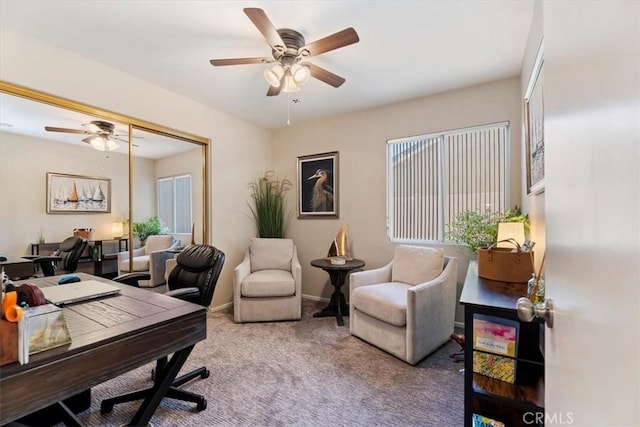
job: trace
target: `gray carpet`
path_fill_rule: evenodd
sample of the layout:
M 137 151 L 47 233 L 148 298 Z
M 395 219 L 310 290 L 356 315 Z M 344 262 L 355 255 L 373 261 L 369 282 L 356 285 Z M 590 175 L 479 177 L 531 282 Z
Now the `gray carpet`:
M 350 335 L 348 326 L 337 327 L 335 318 L 312 318 L 313 314 L 326 304 L 304 299 L 302 321 L 292 322 L 234 324 L 230 310 L 208 314 L 208 339 L 197 344 L 183 370 L 191 369 L 206 365 L 211 371 L 211 376 L 204 380 L 198 378 L 182 387 L 194 392 L 204 394 L 208 401 L 207 410 L 200 412 L 195 411 L 195 405 L 164 399 L 151 421 L 154 426 L 437 426 L 463 426 L 463 384 L 462 363 L 454 363 L 448 356 L 460 347 L 450 342 L 413 367 Z M 94 387 L 91 408 L 78 416 L 83 422 L 92 426 L 118 426 L 127 422 L 139 406 L 139 402 L 116 405 L 112 413 L 100 415 L 99 402 L 104 398 L 149 385 L 151 364 Z

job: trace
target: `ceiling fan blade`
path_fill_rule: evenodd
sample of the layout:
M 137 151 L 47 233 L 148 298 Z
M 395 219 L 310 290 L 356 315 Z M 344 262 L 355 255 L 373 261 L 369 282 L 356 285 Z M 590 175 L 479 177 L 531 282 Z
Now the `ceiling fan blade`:
M 336 88 L 342 85 L 346 81 L 344 78 L 337 75 L 331 72 L 313 64 L 306 63 L 310 69 L 311 76 L 328 84 Z
M 359 37 L 355 30 L 351 27 L 338 32 L 313 42 L 302 47 L 299 51 L 302 52 L 303 56 L 316 56 L 320 54 L 346 46 L 359 42 Z
M 102 129 L 96 124 L 92 122 L 90 123 L 82 124 L 82 126 L 86 128 L 89 134 L 90 133 L 98 133 L 102 131 Z
M 66 133 L 83 134 L 87 133 L 86 131 L 82 130 L 64 128 L 45 126 L 45 130 L 47 131 L 54 132 L 62 132 Z
M 211 65 L 216 66 L 241 65 L 248 64 L 269 63 L 274 61 L 274 58 L 258 57 L 254 57 L 252 58 L 241 58 L 219 59 L 214 59 L 210 60 Z
M 276 96 L 280 94 L 282 86 L 282 83 L 280 86 L 276 87 L 270 85 L 267 94 L 267 96 Z
M 259 8 L 243 8 L 245 13 L 265 38 L 272 48 L 278 51 L 284 52 L 286 46 L 284 42 L 274 26 L 263 10 Z

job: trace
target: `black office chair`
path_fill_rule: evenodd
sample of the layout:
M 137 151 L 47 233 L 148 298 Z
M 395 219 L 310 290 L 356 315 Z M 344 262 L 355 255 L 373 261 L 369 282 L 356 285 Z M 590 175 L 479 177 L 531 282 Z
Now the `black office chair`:
M 80 257 L 87 246 L 87 240 L 80 237 L 68 237 L 60 244 L 57 255 L 38 257 L 31 258 L 35 264 L 39 264 L 44 276 L 52 276 L 56 274 L 56 267 L 59 271 L 58 274 L 68 273 L 72 273 L 77 270 Z
M 177 257 L 177 264 L 169 275 L 167 283 L 169 290 L 166 295 L 181 299 L 208 307 L 212 300 L 216 284 L 225 260 L 225 254 L 213 246 L 200 244 L 186 247 Z M 207 378 L 210 374 L 209 370 L 204 366 L 175 379 L 165 396 L 171 398 L 196 403 L 198 412 L 206 409 L 207 401 L 203 396 L 177 388 L 199 376 L 203 379 Z M 145 389 L 106 399 L 101 402 L 101 413 L 110 412 L 115 404 L 137 400 L 146 398 L 151 389 Z M 148 273 L 134 273 L 120 276 L 113 280 L 136 286 L 138 280 L 149 280 Z M 155 372 L 161 372 L 166 366 L 168 360 L 166 356 L 156 362 Z

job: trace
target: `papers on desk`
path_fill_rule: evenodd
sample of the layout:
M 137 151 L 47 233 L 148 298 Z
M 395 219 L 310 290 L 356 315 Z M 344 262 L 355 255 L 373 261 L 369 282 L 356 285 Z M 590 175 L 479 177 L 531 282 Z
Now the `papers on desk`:
M 28 363 L 30 355 L 71 343 L 71 338 L 63 314 L 62 309 L 52 304 L 42 305 L 23 309 L 23 314 L 18 324 L 18 360 L 20 364 Z

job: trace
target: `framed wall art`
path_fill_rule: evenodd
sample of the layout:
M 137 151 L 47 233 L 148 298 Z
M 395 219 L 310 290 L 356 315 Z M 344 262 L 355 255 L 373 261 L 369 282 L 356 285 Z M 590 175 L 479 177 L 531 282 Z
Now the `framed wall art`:
M 525 129 L 525 139 L 527 162 L 526 170 L 527 192 L 530 196 L 544 191 L 545 165 L 544 116 L 543 93 L 543 66 L 544 62 L 543 45 L 541 44 L 536 58 L 524 99 Z
M 297 169 L 298 181 L 298 218 L 339 218 L 338 163 L 338 151 L 298 157 Z
M 46 188 L 47 196 L 47 213 L 111 213 L 111 178 L 92 177 L 48 172 L 47 175 L 47 184 Z

